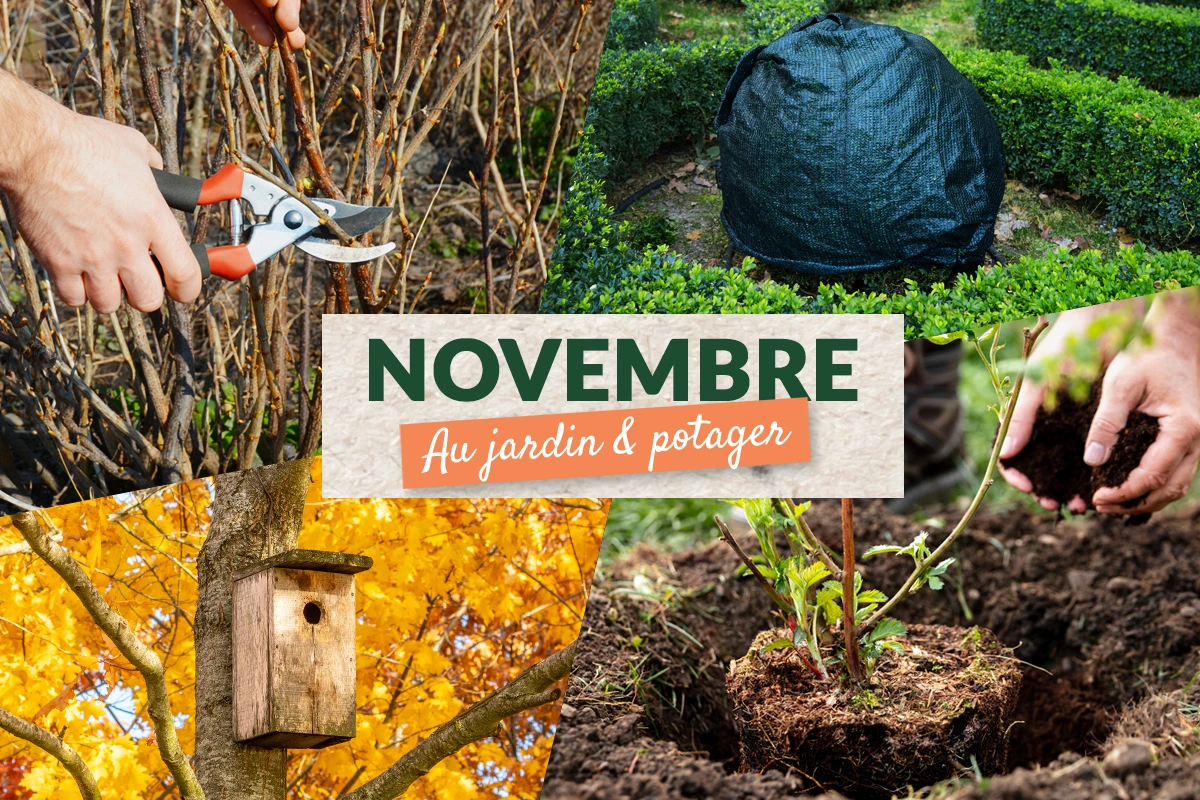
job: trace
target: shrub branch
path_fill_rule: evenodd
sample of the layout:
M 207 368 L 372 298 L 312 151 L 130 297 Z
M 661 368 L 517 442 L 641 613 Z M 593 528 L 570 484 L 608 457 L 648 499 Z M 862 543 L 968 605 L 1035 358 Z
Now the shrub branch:
M 1025 372 L 1024 367 L 1017 377 L 1004 409 L 1004 415 L 990 455 L 983 479 L 972 501 L 955 527 L 945 540 L 924 559 L 918 563 L 903 585 L 863 623 L 862 628 L 867 631 L 882 619 L 911 592 L 921 576 L 941 559 L 965 529 L 976 512 L 994 481 L 994 473 L 999 460 L 999 455 L 1009 428 L 1018 398 L 1024 382 Z M 1022 357 L 1026 367 L 1034 344 L 1047 325 L 1046 317 L 1040 316 L 1034 328 L 1025 328 Z
M 527 669 L 503 687 L 468 708 L 442 726 L 373 780 L 345 796 L 343 800 L 389 800 L 402 794 L 418 779 L 426 774 L 441 761 L 467 745 L 492 735 L 503 720 L 513 715 L 558 699 L 561 695 L 560 689 L 551 687 L 569 674 L 577 645 L 573 643 Z

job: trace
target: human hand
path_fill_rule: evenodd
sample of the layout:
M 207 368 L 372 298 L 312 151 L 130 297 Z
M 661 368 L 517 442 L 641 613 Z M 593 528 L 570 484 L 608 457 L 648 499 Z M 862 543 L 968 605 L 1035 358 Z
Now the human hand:
M 1185 495 L 1200 463 L 1200 303 L 1195 289 L 1187 289 L 1158 296 L 1146 317 L 1146 328 L 1153 338 L 1149 346 L 1128 348 L 1111 362 L 1105 377 L 1101 398 L 1087 438 L 1084 461 L 1093 466 L 1106 462 L 1131 411 L 1138 410 L 1159 419 L 1159 435 L 1121 486 L 1097 489 L 1092 501 L 1098 512 L 1135 515 L 1155 512 Z
M 1098 489 L 1091 500 L 1100 513 L 1135 515 L 1153 513 L 1186 494 L 1200 461 L 1200 304 L 1193 289 L 1158 296 L 1146 315 L 1145 328 L 1151 335 L 1150 345 L 1132 345 L 1113 358 L 1105 373 L 1100 400 L 1086 439 L 1084 461 L 1094 467 L 1106 462 L 1131 412 L 1137 410 L 1159 419 L 1159 435 L 1121 486 Z M 1028 443 L 1034 418 L 1045 394 L 1045 387 L 1034 384 L 1021 393 L 1001 458 L 1015 456 Z M 1061 316 L 1070 328 L 1047 342 L 1050 348 L 1060 348 L 1070 332 L 1077 332 L 1096 315 L 1066 320 L 1067 311 Z M 1027 477 L 1011 469 L 1002 469 L 1005 479 L 1020 491 L 1033 490 Z M 1084 499 L 1076 497 L 1067 504 L 1072 511 L 1081 512 L 1088 506 Z M 1054 501 L 1040 497 L 1039 503 L 1050 510 L 1058 507 Z
M 269 47 L 276 41 L 272 21 L 276 22 L 285 34 L 289 46 L 294 50 L 302 49 L 305 43 L 305 35 L 300 28 L 300 0 L 222 0 L 245 30 L 258 44 Z
M 1072 368 L 1068 357 L 1072 343 L 1089 337 L 1089 329 L 1097 319 L 1105 315 L 1123 313 L 1141 317 L 1144 310 L 1144 302 L 1140 299 L 1130 300 L 1069 310 L 1061 313 L 1050 328 L 1040 337 L 1031 357 L 1031 362 L 1044 361 L 1057 365 L 1057 372 L 1066 373 Z M 1030 441 L 1038 411 L 1045 402 L 1047 387 L 1045 383 L 1026 377 L 1016 404 L 1006 437 L 999 457 L 1006 460 L 1018 455 Z M 1020 491 L 1033 494 L 1033 482 L 1019 471 L 1001 464 L 999 470 L 1007 482 Z M 1086 499 L 1076 496 L 1068 502 L 1068 507 L 1078 514 L 1087 509 Z M 1038 503 L 1048 510 L 1058 510 L 1059 502 L 1047 497 L 1037 497 Z M 1098 346 L 1104 352 L 1115 352 L 1117 347 L 1099 342 Z
M 201 291 L 201 270 L 175 218 L 158 191 L 150 167 L 162 168 L 160 156 L 143 135 L 132 128 L 73 113 L 0 69 L 0 117 L 11 121 L 13 135 L 0 155 L 0 186 L 10 198 L 19 228 L 35 256 L 50 275 L 59 296 L 67 305 L 78 307 L 89 301 L 99 313 L 111 313 L 120 306 L 123 287 L 131 307 L 151 312 L 162 305 L 164 284 L 172 297 L 183 303 L 194 301 Z M 152 250 L 162 268 L 161 275 L 150 254 Z

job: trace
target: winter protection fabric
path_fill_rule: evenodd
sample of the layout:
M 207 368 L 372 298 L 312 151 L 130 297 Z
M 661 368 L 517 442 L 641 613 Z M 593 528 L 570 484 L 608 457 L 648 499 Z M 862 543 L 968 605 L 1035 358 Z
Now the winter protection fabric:
M 839 14 L 824 14 L 805 19 L 771 44 L 754 48 L 743 56 L 726 88 L 717 119 L 721 159 L 722 221 L 736 248 L 771 265 L 815 274 L 839 274 L 901 265 L 964 268 L 980 264 L 993 239 L 993 229 L 1004 189 L 1004 157 L 998 126 L 977 91 L 927 39 L 894 27 L 864 22 Z

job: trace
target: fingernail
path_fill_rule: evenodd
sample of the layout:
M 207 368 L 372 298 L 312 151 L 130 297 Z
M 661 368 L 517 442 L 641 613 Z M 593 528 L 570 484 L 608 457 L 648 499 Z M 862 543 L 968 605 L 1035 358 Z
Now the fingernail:
M 1013 447 L 1013 438 L 1010 436 L 1006 436 L 1001 449 L 1001 458 L 1008 458 Z
M 1097 466 L 1103 463 L 1107 457 L 1107 448 L 1098 442 L 1092 442 L 1087 445 L 1084 455 L 1084 462 L 1090 466 Z

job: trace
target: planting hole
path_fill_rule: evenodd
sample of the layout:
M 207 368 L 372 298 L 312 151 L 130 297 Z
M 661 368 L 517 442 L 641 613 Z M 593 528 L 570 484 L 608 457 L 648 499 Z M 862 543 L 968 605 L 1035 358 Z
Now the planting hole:
M 310 601 L 305 604 L 303 608 L 303 616 L 308 623 L 315 625 L 320 622 L 322 615 L 322 610 L 320 605 L 316 602 Z

